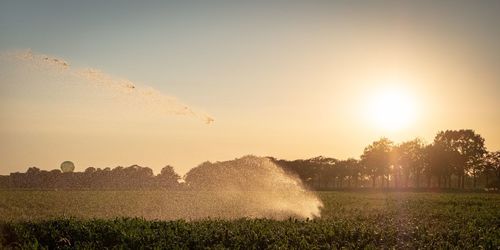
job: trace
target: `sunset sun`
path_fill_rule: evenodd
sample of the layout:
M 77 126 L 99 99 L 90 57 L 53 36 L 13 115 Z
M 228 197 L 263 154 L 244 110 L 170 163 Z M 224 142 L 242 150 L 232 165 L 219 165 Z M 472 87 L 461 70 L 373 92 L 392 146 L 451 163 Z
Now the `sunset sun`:
M 394 131 L 403 129 L 411 125 L 415 120 L 417 115 L 416 104 L 414 98 L 409 91 L 395 87 L 389 87 L 387 88 L 383 88 L 376 91 L 370 95 L 371 97 L 368 103 L 368 114 L 370 121 L 374 126 L 386 130 Z

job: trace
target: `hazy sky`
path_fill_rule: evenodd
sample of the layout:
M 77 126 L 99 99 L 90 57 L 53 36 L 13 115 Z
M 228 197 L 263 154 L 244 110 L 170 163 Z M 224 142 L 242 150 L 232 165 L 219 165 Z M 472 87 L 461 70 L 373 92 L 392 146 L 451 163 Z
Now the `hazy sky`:
M 90 166 L 102 167 L 137 164 L 158 170 L 167 163 L 182 173 L 204 161 L 226 160 L 248 154 L 293 159 L 324 155 L 339 158 L 358 157 L 367 144 L 383 136 L 398 142 L 419 136 L 430 142 L 438 130 L 472 128 L 485 137 L 488 150 L 500 150 L 500 1 L 168 1 L 16 1 L 0 2 L 0 52 L 4 54 L 30 49 L 35 53 L 66 59 L 74 70 L 73 74 L 3 58 L 0 67 L 0 174 L 25 170 L 32 165 L 47 169 L 57 168 L 63 160 L 72 160 L 80 171 Z M 130 81 L 144 89 L 151 87 L 201 113 L 207 113 L 215 118 L 215 122 L 208 125 L 196 117 L 162 112 L 157 100 L 133 100 L 114 90 L 97 87 L 74 75 L 77 69 L 96 68 L 108 75 Z M 395 108 L 411 102 L 411 112 L 402 111 L 407 119 L 405 125 L 390 127 L 377 124 L 372 115 L 387 116 L 372 108 L 388 93 L 401 93 L 401 100 L 388 103 Z

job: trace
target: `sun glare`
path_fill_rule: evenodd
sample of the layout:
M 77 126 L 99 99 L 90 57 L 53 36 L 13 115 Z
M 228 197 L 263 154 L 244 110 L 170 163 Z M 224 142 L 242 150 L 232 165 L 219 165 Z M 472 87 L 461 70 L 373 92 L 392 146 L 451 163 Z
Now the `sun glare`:
M 382 88 L 370 94 L 371 99 L 368 104 L 368 110 L 370 119 L 373 124 L 380 128 L 391 131 L 404 129 L 413 123 L 416 118 L 416 107 L 414 98 L 409 92 L 397 87 L 388 87 L 386 88 Z

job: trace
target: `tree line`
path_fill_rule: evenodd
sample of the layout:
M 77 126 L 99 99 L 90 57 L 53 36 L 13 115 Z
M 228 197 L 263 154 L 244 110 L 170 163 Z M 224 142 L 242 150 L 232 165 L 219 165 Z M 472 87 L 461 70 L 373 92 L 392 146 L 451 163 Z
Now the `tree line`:
M 323 190 L 350 188 L 486 188 L 500 189 L 500 151 L 488 152 L 485 147 L 483 137 L 471 129 L 465 130 L 448 130 L 439 132 L 435 137 L 432 143 L 428 144 L 418 138 L 397 144 L 386 138 L 382 138 L 368 145 L 358 159 L 351 158 L 343 160 L 321 156 L 309 159 L 301 159 L 292 161 L 268 157 L 285 171 L 300 178 L 305 185 L 312 189 Z M 189 186 L 190 175 L 197 173 L 196 168 L 203 167 L 208 163 L 204 163 L 188 172 L 184 178 L 185 182 L 180 182 L 181 178 L 174 170 L 172 166 L 166 165 L 159 174 L 154 175 L 152 169 L 136 165 L 103 169 L 90 167 L 83 172 L 63 172 L 59 170 L 45 171 L 32 166 L 24 173 L 12 173 L 7 176 L 0 176 L 0 188 L 74 189 L 163 189 L 179 190 Z
M 181 184 L 179 182 L 180 176 L 174 171 L 173 167 L 168 165 L 162 169 L 158 175 L 154 175 L 152 169 L 135 165 L 124 167 L 119 166 L 112 169 L 108 167 L 103 169 L 99 168 L 89 167 L 83 172 L 64 172 L 57 169 L 49 171 L 41 170 L 36 167 L 31 167 L 24 173 L 12 173 L 8 176 L 0 176 L 0 188 L 11 188 L 52 189 L 95 189 L 99 190 L 104 189 L 156 189 L 160 188 L 171 189 L 179 189 Z
M 397 144 L 386 138 L 382 138 L 372 143 L 366 147 L 359 159 L 340 160 L 326 157 L 318 157 L 305 160 L 299 160 L 291 161 L 274 159 L 275 162 L 286 170 L 297 174 L 306 184 L 315 189 L 350 188 L 367 187 L 374 188 L 466 188 L 500 188 L 500 151 L 490 152 L 486 150 L 482 136 L 469 129 L 449 130 L 438 132 L 432 143 L 428 144 L 418 138 Z

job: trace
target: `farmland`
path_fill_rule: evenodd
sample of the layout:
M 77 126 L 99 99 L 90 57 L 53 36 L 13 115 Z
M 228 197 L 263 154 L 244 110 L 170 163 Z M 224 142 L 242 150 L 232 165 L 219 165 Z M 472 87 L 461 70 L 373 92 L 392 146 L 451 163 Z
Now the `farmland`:
M 177 248 L 322 248 L 326 249 L 335 248 L 391 247 L 402 248 L 441 248 L 445 247 L 497 249 L 500 245 L 500 195 L 481 193 L 375 192 L 317 192 L 323 204 L 320 218 L 301 220 L 291 218 L 282 220 L 251 218 L 230 219 L 218 218 L 210 209 L 200 216 L 210 218 L 191 220 L 194 211 L 201 213 L 200 206 L 210 198 L 210 193 L 169 192 L 161 191 L 16 191 L 0 191 L 1 244 L 5 247 L 42 246 L 51 248 L 62 247 L 100 248 L 121 245 L 130 248 Z M 183 199 L 191 199 L 186 204 L 192 204 L 192 210 L 185 207 L 177 208 L 176 204 Z

